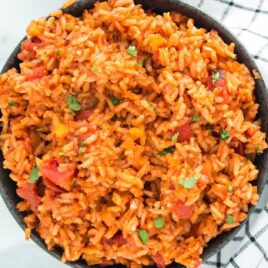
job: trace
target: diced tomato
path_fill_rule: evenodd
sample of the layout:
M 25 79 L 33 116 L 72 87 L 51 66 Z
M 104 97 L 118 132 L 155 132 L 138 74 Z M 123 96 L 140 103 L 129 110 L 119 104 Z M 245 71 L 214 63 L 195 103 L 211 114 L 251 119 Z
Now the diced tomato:
M 56 194 L 60 194 L 65 192 L 65 190 L 61 188 L 56 185 L 51 181 L 48 179 L 44 177 L 43 176 L 43 181 L 46 187 Z
M 133 248 L 134 249 L 138 249 L 138 247 L 135 243 L 134 239 L 131 237 L 127 237 L 126 240 L 129 246 Z
M 227 103 L 230 102 L 230 96 L 226 87 L 225 76 L 225 74 L 223 70 L 219 70 L 217 71 L 219 74 L 219 78 L 213 84 L 212 78 L 210 75 L 207 79 L 207 87 L 209 91 L 214 91 L 217 87 L 217 92 L 215 92 L 215 96 L 221 97 L 223 99 L 223 103 Z
M 19 196 L 27 201 L 30 205 L 31 209 L 35 212 L 37 212 L 37 208 L 39 205 L 41 201 L 41 199 L 39 195 L 38 197 L 37 185 L 32 183 L 26 182 L 23 186 L 18 188 L 17 191 L 18 196 Z
M 21 52 L 17 55 L 18 59 L 23 60 L 25 59 L 27 55 L 23 52 Z
M 35 45 L 40 46 L 44 46 L 46 43 L 40 39 L 40 38 L 35 36 L 35 38 L 34 36 L 31 40 Z
M 34 48 L 35 44 L 29 39 L 28 39 L 24 41 L 23 44 L 23 48 L 28 51 L 32 51 Z
M 213 86 L 214 86 L 214 88 L 220 87 L 224 89 L 226 89 L 225 76 L 223 71 L 221 70 L 219 71 L 220 75 L 219 79 L 215 82 Z
M 178 217 L 182 219 L 186 219 L 190 218 L 192 214 L 194 209 L 194 205 L 192 205 L 188 206 L 183 203 L 180 201 L 179 201 L 173 206 L 173 210 L 175 214 L 176 213 Z
M 123 237 L 122 233 L 121 232 L 116 234 L 112 237 L 112 242 L 118 247 L 119 247 L 127 243 L 127 242 Z
M 153 56 L 153 60 L 157 61 L 159 58 L 159 51 L 157 50 L 158 51 L 154 52 L 152 58 Z
M 156 255 L 152 255 L 152 258 L 158 268 L 165 268 L 166 265 L 165 265 L 162 255 L 158 252 Z
M 147 229 L 149 236 L 150 237 L 158 233 L 157 232 L 155 229 L 154 229 Z
M 37 47 L 42 47 L 46 45 L 46 42 L 42 41 L 41 39 L 37 37 L 33 37 L 32 39 L 28 39 L 23 42 L 22 45 L 22 51 L 18 54 L 18 58 L 21 60 L 23 60 L 27 58 L 34 59 L 36 56 L 36 52 L 34 48 Z
M 189 141 L 192 135 L 192 128 L 190 124 L 188 123 L 186 123 L 180 126 L 176 129 L 175 133 L 177 132 L 179 133 L 177 141 L 180 142 Z
M 73 177 L 75 172 L 75 168 L 74 167 L 70 165 L 70 167 L 64 172 L 60 172 L 58 169 L 59 164 L 57 160 L 56 159 L 52 159 L 46 163 L 42 164 L 40 167 L 40 171 L 43 177 L 46 178 L 58 186 L 68 191 L 72 188 L 71 187 L 73 181 Z
M 82 120 L 87 120 L 90 115 L 91 111 L 89 110 L 82 110 L 84 111 L 79 111 L 75 116 L 75 118 L 74 116 L 75 121 Z
M 214 89 L 213 82 L 212 84 L 212 79 L 210 76 L 206 79 L 208 80 L 206 82 L 207 88 L 209 91 L 213 91 Z
M 86 210 L 81 210 L 79 213 L 79 217 L 81 218 L 85 218 L 84 217 L 86 214 Z
M 216 92 L 215 95 L 216 96 L 221 97 L 223 99 L 223 103 L 229 103 L 230 101 L 230 96 L 226 88 L 222 88 Z
M 46 68 L 44 66 L 40 66 L 35 68 L 30 72 L 31 73 L 26 74 L 26 81 L 31 81 L 36 79 L 41 78 L 47 74 Z
M 226 90 L 226 88 L 225 75 L 223 70 L 217 70 L 217 71 L 219 75 L 219 77 L 213 84 L 212 77 L 213 76 L 209 76 L 207 79 L 207 87 L 209 91 L 214 91 L 215 88 L 221 88 Z
M 208 90 L 212 91 L 216 88 L 220 87 L 224 89 L 226 89 L 225 76 L 224 71 L 222 70 L 218 70 L 215 72 L 218 72 L 219 76 L 219 77 L 213 84 L 212 78 L 210 75 L 207 79 L 207 84 Z
M 28 39 L 24 41 L 22 46 L 25 50 L 29 51 L 33 51 L 35 46 L 40 47 L 42 47 L 46 45 L 46 43 L 39 38 L 37 37 L 33 37 L 32 39 Z
M 31 143 L 30 138 L 26 138 L 23 145 L 24 145 L 24 149 L 28 151 L 31 151 L 32 150 L 32 146 Z
M 94 129 L 90 128 L 89 128 L 87 132 L 80 135 L 81 142 L 82 141 L 86 139 L 91 136 L 94 132 Z

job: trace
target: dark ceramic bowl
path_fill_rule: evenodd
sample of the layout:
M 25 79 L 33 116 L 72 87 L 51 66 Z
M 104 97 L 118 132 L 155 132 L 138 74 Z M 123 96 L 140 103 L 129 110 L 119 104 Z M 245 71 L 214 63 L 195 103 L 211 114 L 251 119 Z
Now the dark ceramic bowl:
M 215 29 L 226 43 L 234 42 L 237 46 L 235 51 L 238 57 L 238 61 L 246 64 L 249 70 L 253 71 L 254 69 L 258 71 L 258 68 L 243 45 L 225 28 L 218 22 L 196 8 L 181 2 L 178 0 L 137 0 L 136 3 L 141 5 L 146 9 L 152 9 L 157 12 L 160 13 L 168 11 L 177 11 L 186 15 L 194 19 L 196 24 L 201 27 L 208 29 Z M 0 183 L 0 192 L 9 210 L 19 225 L 23 228 L 25 227 L 23 220 L 24 215 L 15 208 L 20 198 L 16 194 L 16 185 L 9 177 L 9 171 L 3 169 L 3 157 L 1 154 L 0 159 L 0 174 L 1 178 Z M 256 80 L 255 97 L 260 106 L 258 117 L 262 123 L 262 131 L 268 133 L 268 98 L 264 82 L 262 78 Z M 238 232 L 245 222 L 238 227 L 231 231 L 223 233 L 209 242 L 207 247 L 204 250 L 202 257 L 204 261 L 224 247 Z M 259 170 L 259 174 L 257 179 L 255 182 L 258 188 L 258 193 L 261 194 L 265 184 L 266 178 L 268 174 L 268 153 L 266 150 L 263 154 L 258 156 L 255 163 Z M 95 0 L 81 0 L 64 10 L 64 12 L 76 16 L 80 16 L 84 9 L 89 9 L 93 7 Z M 19 68 L 19 61 L 17 58 L 20 48 L 20 43 L 15 49 L 8 59 L 2 71 L 2 73 L 13 67 Z M 41 248 L 59 260 L 61 255 L 61 249 L 56 249 L 52 251 L 48 251 L 46 245 L 37 233 L 33 233 L 32 238 Z M 86 263 L 82 261 L 78 261 L 68 264 L 73 267 L 82 268 L 88 267 Z M 182 267 L 181 265 L 174 263 L 169 266 L 172 267 Z M 249 215 L 251 214 L 253 207 L 250 207 Z

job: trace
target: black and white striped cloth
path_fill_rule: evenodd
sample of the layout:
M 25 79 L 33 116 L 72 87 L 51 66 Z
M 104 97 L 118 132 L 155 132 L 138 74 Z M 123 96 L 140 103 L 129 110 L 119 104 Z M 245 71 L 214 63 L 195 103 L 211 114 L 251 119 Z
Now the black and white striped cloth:
M 189 4 L 197 7 L 206 13 L 215 18 L 226 26 L 245 46 L 255 60 L 262 73 L 267 86 L 268 84 L 268 0 L 181 0 Z M 223 250 L 205 262 L 200 268 L 268 268 L 268 185 L 267 185 L 258 206 L 254 211 L 243 229 L 238 233 L 234 239 L 223 248 Z

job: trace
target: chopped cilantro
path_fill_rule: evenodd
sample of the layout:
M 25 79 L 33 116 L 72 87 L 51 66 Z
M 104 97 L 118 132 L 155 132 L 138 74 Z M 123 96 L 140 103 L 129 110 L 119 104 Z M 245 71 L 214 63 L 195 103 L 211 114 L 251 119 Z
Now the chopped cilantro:
M 153 222 L 155 227 L 156 228 L 160 229 L 164 227 L 164 219 L 161 217 L 159 217 L 155 219 L 154 220 Z
M 110 98 L 111 101 L 114 106 L 116 106 L 120 104 L 121 102 L 122 101 L 118 98 L 113 96 L 113 97 Z
M 69 110 L 73 111 L 71 112 L 76 111 L 80 111 L 81 107 L 81 106 L 77 101 L 75 96 L 69 95 L 67 99 L 68 106 Z
M 15 106 L 15 102 L 13 101 L 9 101 L 8 104 L 9 107 L 11 107 Z
M 193 121 L 196 122 L 200 121 L 200 117 L 196 115 L 195 114 L 192 118 Z
M 222 140 L 225 141 L 229 139 L 230 137 L 230 135 L 228 131 L 226 130 L 222 130 L 220 134 Z
M 38 168 L 36 165 L 32 168 L 31 173 L 29 178 L 29 182 L 32 183 L 36 183 L 38 180 L 39 176 L 38 172 Z
M 179 136 L 179 132 L 176 132 L 172 137 L 171 139 L 173 143 L 177 143 L 177 140 Z
M 234 223 L 236 221 L 234 217 L 235 216 L 229 215 L 228 215 L 226 219 L 226 222 L 230 224 Z
M 130 45 L 132 46 L 129 46 L 127 50 L 127 54 L 133 57 L 137 56 L 137 50 L 135 46 L 134 45 Z
M 168 147 L 158 153 L 158 155 L 162 155 L 160 156 L 165 155 L 166 155 L 166 154 L 175 152 L 176 148 L 175 150 L 175 147 L 171 146 L 169 147 Z
M 214 84 L 219 80 L 220 76 L 220 72 L 219 71 L 215 71 L 212 75 L 211 77 L 212 81 L 213 85 Z
M 196 183 L 197 181 L 197 179 L 193 177 L 192 178 L 184 179 L 179 181 L 179 184 L 183 186 L 184 188 L 188 189 L 192 189 Z
M 140 230 L 139 229 L 138 234 L 143 244 L 146 244 L 147 243 L 149 239 L 149 235 L 147 231 L 145 230 Z
M 55 53 L 55 55 L 59 57 L 61 53 L 60 50 L 56 50 Z

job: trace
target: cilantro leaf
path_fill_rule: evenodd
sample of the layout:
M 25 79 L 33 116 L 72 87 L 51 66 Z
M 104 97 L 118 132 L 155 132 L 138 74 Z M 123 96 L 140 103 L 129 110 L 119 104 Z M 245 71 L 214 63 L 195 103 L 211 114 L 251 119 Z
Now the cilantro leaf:
M 179 183 L 181 185 L 185 188 L 188 189 L 192 189 L 196 183 L 197 181 L 197 179 L 193 177 L 186 179 L 184 179 L 180 180 Z

